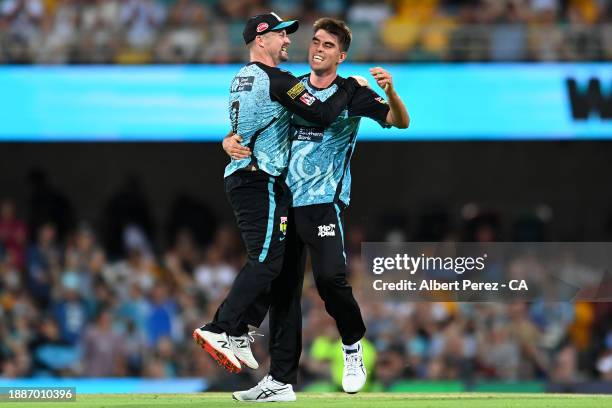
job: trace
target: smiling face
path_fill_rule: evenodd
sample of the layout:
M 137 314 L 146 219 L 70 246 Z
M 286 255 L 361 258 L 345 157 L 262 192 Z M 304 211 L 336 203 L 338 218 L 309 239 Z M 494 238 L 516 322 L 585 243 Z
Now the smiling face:
M 338 65 L 346 59 L 346 52 L 342 51 L 337 36 L 330 33 L 323 29 L 319 29 L 314 34 L 309 49 L 309 55 L 308 59 L 311 68 L 314 72 L 319 74 L 336 70 Z
M 276 64 L 289 60 L 288 49 L 291 41 L 285 30 L 280 31 L 272 31 L 260 36 L 264 48 L 269 56 L 273 59 Z

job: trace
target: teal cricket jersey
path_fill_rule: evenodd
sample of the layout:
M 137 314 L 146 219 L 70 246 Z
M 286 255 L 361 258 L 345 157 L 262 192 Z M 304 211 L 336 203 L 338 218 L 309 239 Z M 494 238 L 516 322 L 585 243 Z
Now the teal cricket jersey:
M 291 124 L 292 140 L 289 165 L 286 182 L 293 196 L 293 207 L 317 204 L 342 202 L 345 206 L 349 205 L 351 184 L 350 161 L 355 148 L 357 134 L 362 116 L 376 120 L 383 127 L 391 127 L 385 123 L 389 107 L 384 99 L 368 87 L 359 87 L 348 106 L 330 126 L 322 127 L 294 114 Z M 339 89 L 336 82 L 324 89 L 316 88 L 309 83 L 309 74 L 299 78 L 309 93 L 323 102 L 333 96 Z M 343 79 L 337 76 L 336 80 Z
M 239 160 L 232 160 L 225 169 L 224 177 L 252 164 L 273 176 L 279 176 L 286 170 L 290 148 L 289 131 L 292 114 L 297 114 L 320 126 L 329 126 L 344 109 L 359 86 L 355 80 L 343 80 L 338 82 L 335 93 L 324 100 L 315 98 L 306 87 L 304 83 L 288 72 L 276 67 L 271 67 L 259 62 L 251 62 L 242 68 L 233 79 L 230 87 L 229 110 L 233 132 L 241 135 L 243 139 L 242 144 L 249 147 L 253 153 L 250 158 Z

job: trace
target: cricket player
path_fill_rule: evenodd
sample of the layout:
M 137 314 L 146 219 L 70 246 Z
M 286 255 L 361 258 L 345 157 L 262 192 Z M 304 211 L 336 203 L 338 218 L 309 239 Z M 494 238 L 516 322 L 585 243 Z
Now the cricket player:
M 242 135 L 252 154 L 248 158 L 232 160 L 225 169 L 224 180 L 226 192 L 247 250 L 248 260 L 236 278 L 228 295 L 217 311 L 214 321 L 194 331 L 193 337 L 200 346 L 229 371 L 239 372 L 244 364 L 252 368 L 259 367 L 250 350 L 248 327 L 243 321 L 250 321 L 244 314 L 257 298 L 269 290 L 271 282 L 281 273 L 289 208 L 291 197 L 283 176 L 287 169 L 290 145 L 289 128 L 292 114 L 296 114 L 321 127 L 329 126 L 346 108 L 359 86 L 355 79 L 337 79 L 337 91 L 324 101 L 315 98 L 302 82 L 286 71 L 276 68 L 279 63 L 288 59 L 289 35 L 298 29 L 298 21 L 283 21 L 275 13 L 253 16 L 246 23 L 242 36 L 250 51 L 250 62 L 239 71 L 231 83 L 229 106 L 233 131 Z
M 259 298 L 246 314 L 253 317 L 248 323 L 258 326 L 265 316 L 269 305 L 271 338 L 270 343 L 271 366 L 269 374 L 251 390 L 235 392 L 232 397 L 240 401 L 294 401 L 296 397 L 291 384 L 296 384 L 301 345 L 301 317 L 300 304 L 307 247 L 310 253 L 316 285 L 328 313 L 334 318 L 342 340 L 344 357 L 343 388 L 348 393 L 356 393 L 365 385 L 367 374 L 364 366 L 360 339 L 364 336 L 365 328 L 359 307 L 346 280 L 346 256 L 344 248 L 343 214 L 350 201 L 350 160 L 355 148 L 356 138 L 361 118 L 368 117 L 387 127 L 408 128 L 409 118 L 405 105 L 395 91 L 392 76 L 383 68 L 374 68 L 369 71 L 388 97 L 386 101 L 368 87 L 359 88 L 347 108 L 330 126 L 324 127 L 317 125 L 298 115 L 293 115 L 290 162 L 286 180 L 292 194 L 292 202 L 288 222 L 286 250 L 282 274 L 273 282 L 270 294 Z M 351 31 L 342 21 L 325 18 L 316 21 L 308 56 L 311 72 L 299 78 L 310 94 L 323 101 L 337 93 L 337 67 L 344 61 L 351 42 Z M 250 152 L 240 144 L 241 136 L 235 135 L 224 139 L 224 150 L 233 157 L 248 157 Z

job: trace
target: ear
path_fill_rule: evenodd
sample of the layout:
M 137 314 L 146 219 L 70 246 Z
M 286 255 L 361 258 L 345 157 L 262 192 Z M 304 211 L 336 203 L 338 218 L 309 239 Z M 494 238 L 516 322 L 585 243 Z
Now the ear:
M 338 64 L 339 64 L 345 61 L 346 57 L 347 57 L 347 53 L 345 52 L 341 52 L 339 57 Z
M 255 45 L 260 48 L 263 48 L 264 46 L 264 39 L 262 35 L 257 35 L 255 38 Z

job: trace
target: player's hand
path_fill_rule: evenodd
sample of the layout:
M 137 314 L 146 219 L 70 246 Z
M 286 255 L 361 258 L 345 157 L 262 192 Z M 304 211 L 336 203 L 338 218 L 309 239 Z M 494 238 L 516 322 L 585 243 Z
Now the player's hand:
M 230 132 L 223 140 L 222 145 L 224 150 L 232 159 L 237 160 L 245 159 L 251 156 L 251 152 L 249 148 L 244 146 L 240 144 L 243 140 L 241 136 Z
M 352 75 L 351 77 L 355 79 L 361 87 L 362 86 L 370 87 L 368 80 L 365 77 L 357 75 Z
M 372 76 L 376 81 L 379 86 L 387 93 L 389 93 L 394 90 L 393 80 L 391 74 L 386 70 L 380 67 L 374 67 L 369 70 Z

